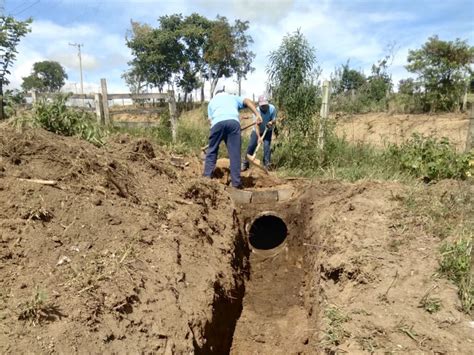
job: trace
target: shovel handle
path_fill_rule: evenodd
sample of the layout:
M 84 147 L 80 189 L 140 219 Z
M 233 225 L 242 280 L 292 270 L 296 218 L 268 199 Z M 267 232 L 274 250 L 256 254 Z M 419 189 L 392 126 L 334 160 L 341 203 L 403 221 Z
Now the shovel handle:
M 253 155 L 252 154 L 252 159 L 254 159 L 261 145 L 261 142 L 258 142 L 257 146 Z M 261 137 L 265 137 L 266 133 L 267 133 L 268 127 L 266 127 Z

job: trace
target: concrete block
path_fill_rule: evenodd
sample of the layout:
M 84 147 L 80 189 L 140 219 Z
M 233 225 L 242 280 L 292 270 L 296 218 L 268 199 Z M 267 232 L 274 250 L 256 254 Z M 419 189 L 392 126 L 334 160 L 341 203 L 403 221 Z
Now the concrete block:
M 278 192 L 278 201 L 285 201 L 290 200 L 293 196 L 295 192 L 294 188 L 285 188 L 283 189 L 279 189 Z
M 236 205 L 248 204 L 251 202 L 252 196 L 252 192 L 250 191 L 241 190 L 233 188 L 229 188 L 229 190 L 228 191 L 232 199 Z
M 254 191 L 252 195 L 252 203 L 266 203 L 277 202 L 278 200 L 278 191 L 276 190 L 267 190 L 265 191 Z

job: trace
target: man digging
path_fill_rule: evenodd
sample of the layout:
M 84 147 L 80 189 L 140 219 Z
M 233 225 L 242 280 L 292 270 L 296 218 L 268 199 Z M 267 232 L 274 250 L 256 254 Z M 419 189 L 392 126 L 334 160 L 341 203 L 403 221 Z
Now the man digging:
M 254 114 L 256 118 L 256 124 L 262 123 L 262 118 L 251 99 L 240 97 L 242 96 L 233 95 L 225 90 L 225 86 L 219 85 L 215 91 L 215 95 L 208 104 L 208 115 L 211 125 L 209 140 L 209 145 L 206 157 L 203 176 L 211 178 L 213 172 L 215 168 L 217 159 L 219 146 L 223 140 L 227 147 L 230 163 L 230 170 L 232 186 L 239 189 L 243 188 L 241 181 L 240 171 L 241 151 L 241 129 L 239 115 L 239 110 L 248 107 Z
M 273 130 L 277 117 L 277 111 L 274 105 L 268 103 L 268 99 L 265 95 L 261 95 L 258 100 L 258 111 L 261 117 L 261 121 L 259 123 L 258 117 L 256 120 L 256 125 L 251 134 L 249 144 L 247 150 L 247 155 L 252 156 L 257 148 L 258 143 L 263 143 L 264 150 L 263 157 L 263 164 L 265 169 L 268 170 L 270 165 L 271 155 L 271 142 Z M 249 162 L 247 158 L 245 158 L 242 164 L 242 171 L 246 171 L 249 167 Z M 254 120 L 259 116 L 255 115 Z

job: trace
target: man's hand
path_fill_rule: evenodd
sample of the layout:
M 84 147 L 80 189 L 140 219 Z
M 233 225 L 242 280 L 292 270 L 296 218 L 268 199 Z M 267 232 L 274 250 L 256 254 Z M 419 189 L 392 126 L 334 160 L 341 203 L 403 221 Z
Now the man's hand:
M 273 127 L 274 123 L 274 121 L 270 121 L 267 123 L 267 127 L 269 128 Z

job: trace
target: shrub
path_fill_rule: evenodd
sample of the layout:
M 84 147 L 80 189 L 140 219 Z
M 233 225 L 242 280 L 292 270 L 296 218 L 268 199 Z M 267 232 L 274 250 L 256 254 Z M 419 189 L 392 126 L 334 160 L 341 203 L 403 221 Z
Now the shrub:
M 58 95 L 52 101 L 42 100 L 34 105 L 32 116 L 20 118 L 17 120 L 41 127 L 51 132 L 66 136 L 77 136 L 99 146 L 104 145 L 104 139 L 106 135 L 106 131 L 95 122 L 95 116 L 88 112 L 66 106 L 68 96 L 64 95 Z
M 437 180 L 446 178 L 463 179 L 467 177 L 470 170 L 469 161 L 473 159 L 473 153 L 458 154 L 455 149 L 446 138 L 439 140 L 432 137 L 426 137 L 415 133 L 410 140 L 399 146 L 392 145 L 389 149 L 388 154 L 400 161 L 400 168 L 417 177 L 421 177 L 427 182 L 433 180 Z

